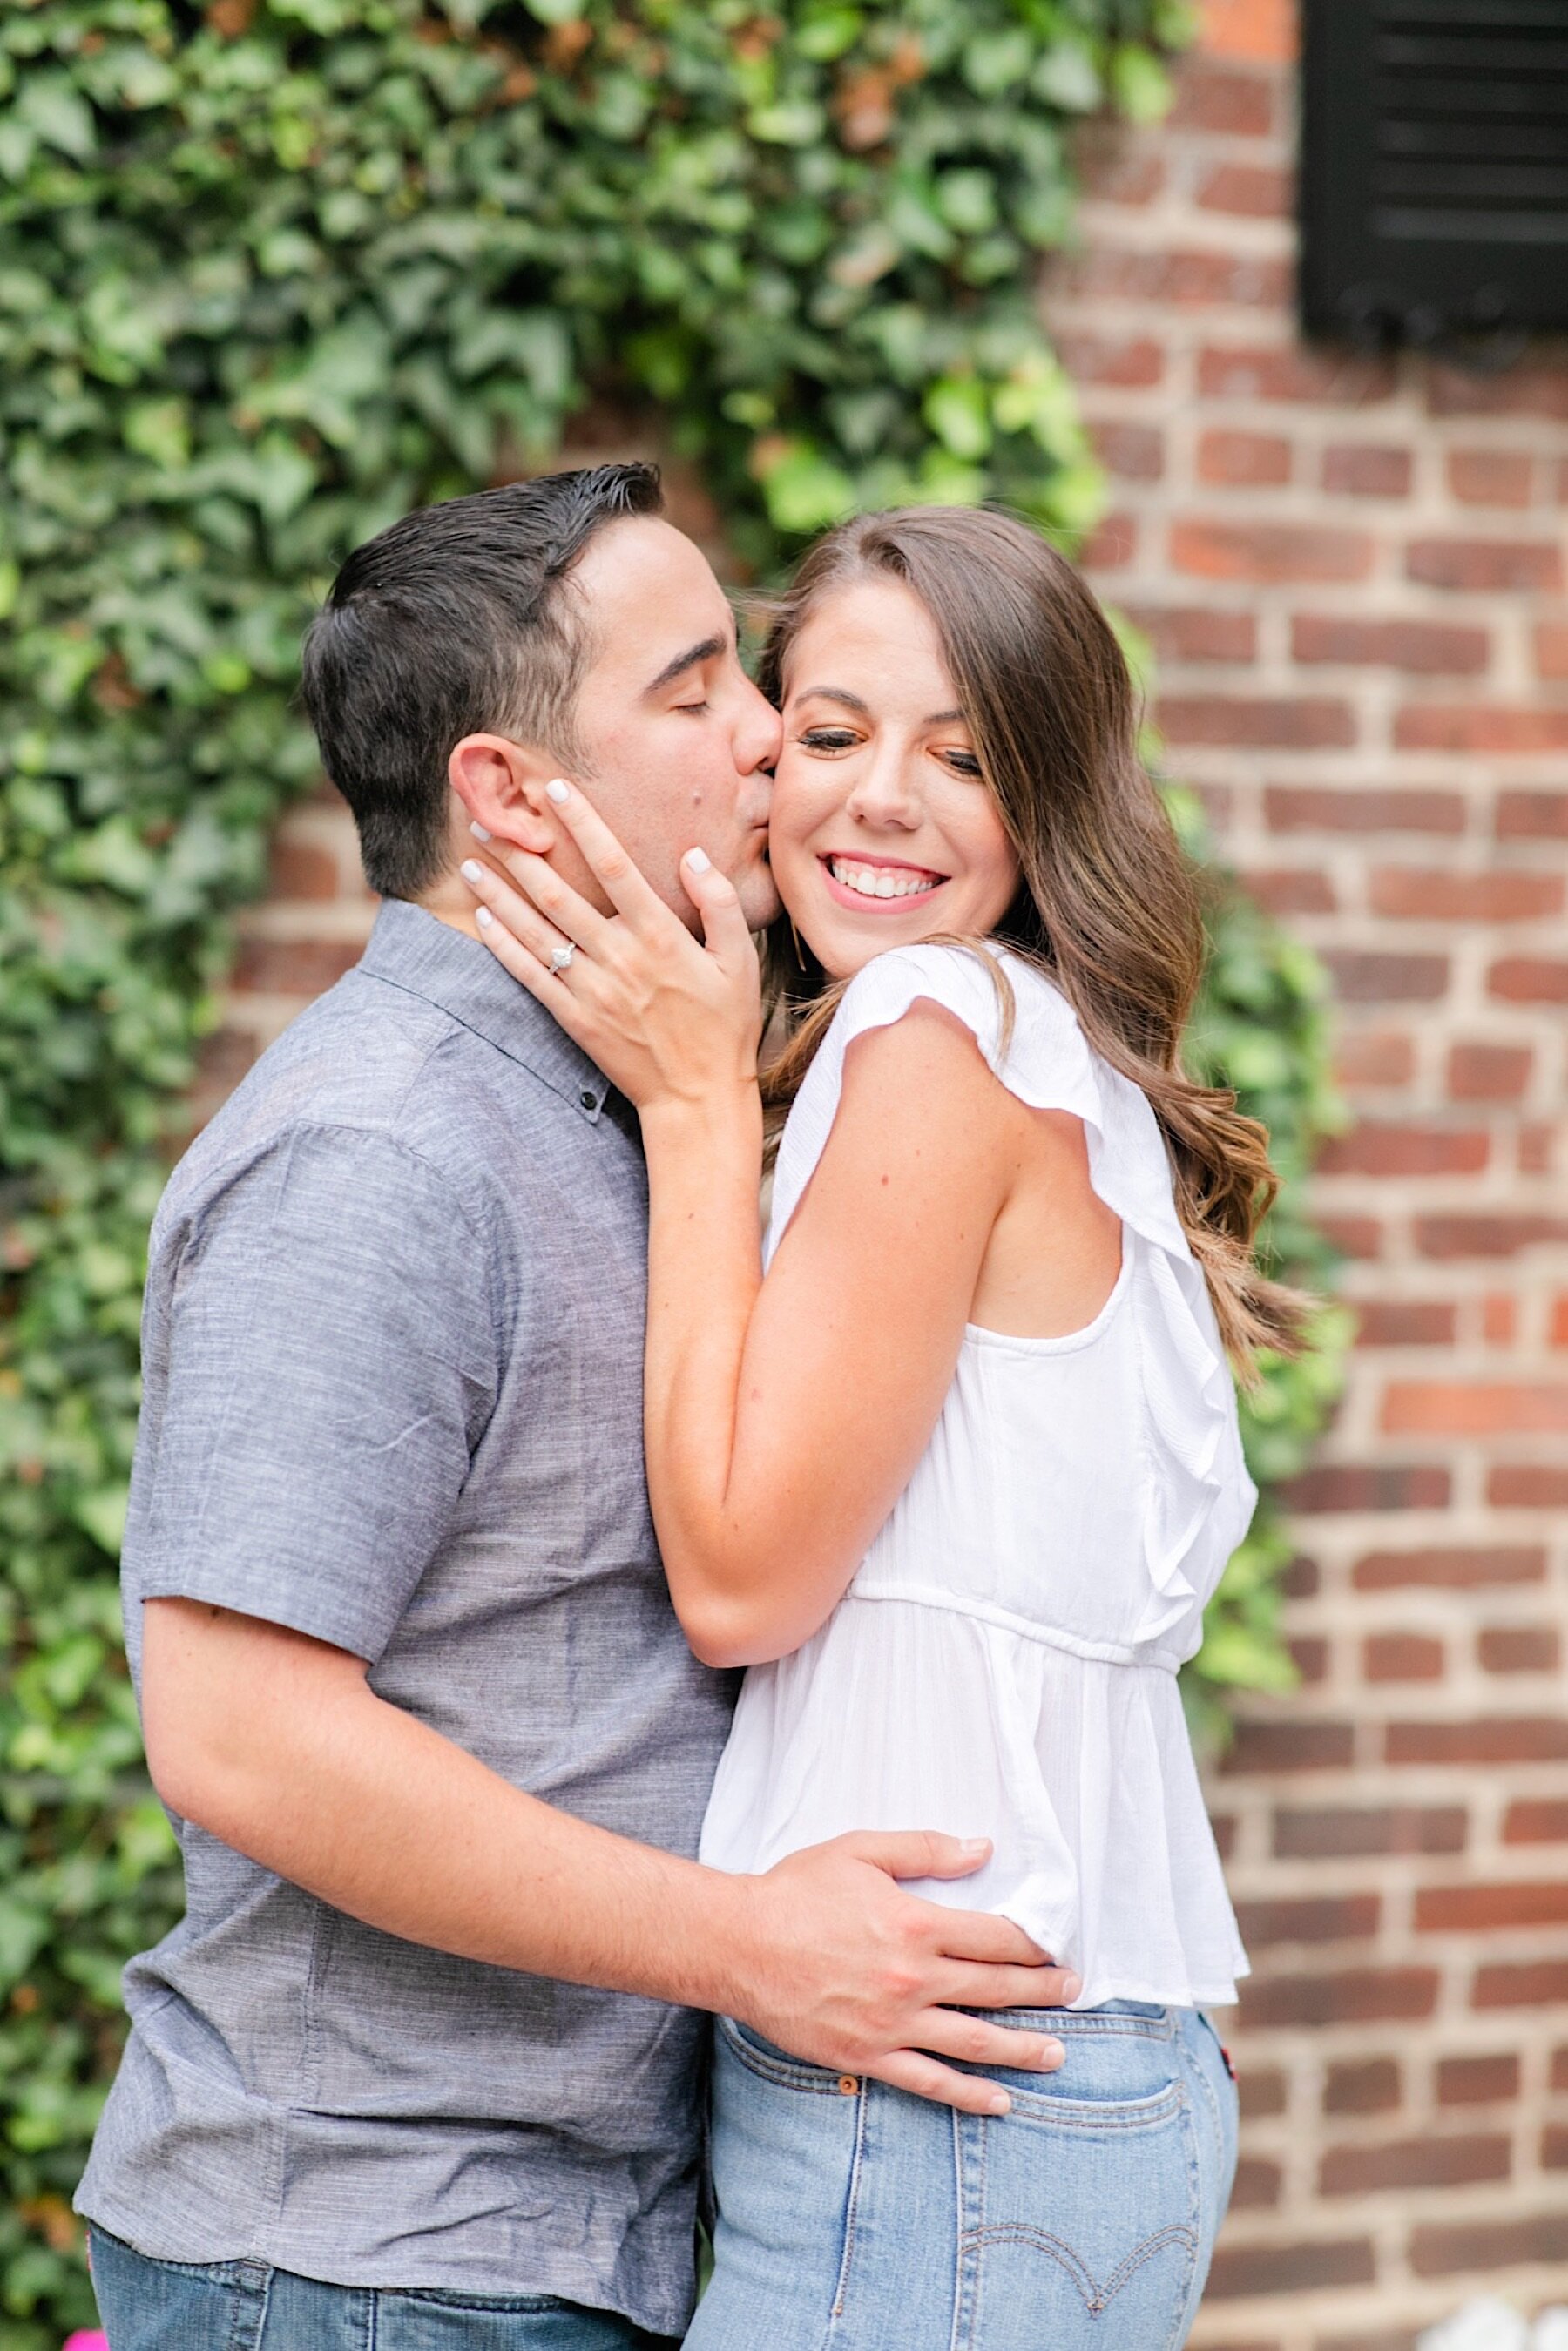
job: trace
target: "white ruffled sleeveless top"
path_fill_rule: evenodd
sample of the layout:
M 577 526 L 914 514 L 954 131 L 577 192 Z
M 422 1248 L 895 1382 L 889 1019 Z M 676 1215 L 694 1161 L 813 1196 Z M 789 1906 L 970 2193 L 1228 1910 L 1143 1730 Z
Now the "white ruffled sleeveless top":
M 926 945 L 883 953 L 851 983 L 793 1106 L 779 1146 L 766 1257 L 769 1261 L 825 1146 L 836 1113 L 848 1044 L 930 998 L 965 1021 L 1000 1081 L 1022 1101 L 1084 1122 L 1092 1187 L 1123 1221 L 1123 1265 L 1110 1298 L 1090 1324 L 1069 1336 L 1030 1340 L 968 1326 L 953 1382 L 924 1455 L 831 1618 L 796 1653 L 748 1671 L 706 1815 L 701 1859 L 726 1871 L 761 1871 L 797 1849 L 852 1830 L 931 1828 L 994 1840 L 994 1857 L 972 1878 L 915 1888 L 937 1903 L 1003 1911 L 1083 1980 L 1078 2008 L 1123 1998 L 1186 2006 L 1229 2001 L 1246 1967 L 1195 1767 L 1175 1675 L 1200 1644 L 1203 1609 L 1251 1517 L 1257 1496 L 1243 1462 L 1233 1390 L 1204 1281 L 1176 1217 L 1164 1140 L 1145 1095 L 1090 1049 L 1063 996 L 1030 965 L 1004 955 L 1017 1014 L 1005 1055 L 998 988 L 980 957 L 963 948 Z

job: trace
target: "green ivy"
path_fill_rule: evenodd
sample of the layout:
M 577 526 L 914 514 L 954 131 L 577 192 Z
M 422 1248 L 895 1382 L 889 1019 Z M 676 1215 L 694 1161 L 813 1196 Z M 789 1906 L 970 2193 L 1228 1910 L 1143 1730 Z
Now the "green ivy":
M 0 761 L 0 2351 L 48 2351 L 92 2310 L 68 2199 L 118 2046 L 117 1970 L 175 1916 L 179 1884 L 168 1824 L 148 1792 L 118 1635 L 114 1571 L 136 1411 L 136 1324 L 145 1234 L 180 1104 L 229 965 L 231 913 L 261 887 L 270 822 L 314 769 L 291 700 L 300 626 L 343 551 L 406 507 L 547 462 L 588 400 L 652 408 L 718 498 L 730 542 L 754 576 L 772 575 L 810 534 L 859 504 L 1000 497 L 1069 537 L 1092 519 L 1100 495 L 1072 395 L 1035 314 L 1033 263 L 1070 231 L 1071 123 L 1103 105 L 1152 117 L 1166 96 L 1161 53 L 1186 34 L 1178 0 L 11 0 L 0 15 L 0 611 L 7 726 Z M 1200 1057 L 1233 1074 L 1297 1175 L 1325 1113 L 1317 979 L 1307 962 L 1233 895 L 1222 900 Z M 1243 1553 L 1205 1656 L 1211 1684 L 1278 1677 L 1274 1537 Z M 1328 1384 L 1322 1370 L 1275 1367 L 1249 1419 L 1255 1459 L 1271 1476 L 1297 1459 Z M 1290 1207 L 1275 1224 L 1282 1257 L 1312 1265 L 1312 1239 Z
M 1263 1255 L 1270 1270 L 1326 1297 L 1335 1267 L 1333 1252 L 1304 1213 L 1305 1187 L 1315 1144 L 1343 1124 L 1343 1110 L 1332 1084 L 1326 982 L 1315 956 L 1270 922 L 1228 874 L 1212 868 L 1207 915 L 1211 955 L 1185 1057 L 1193 1075 L 1236 1089 L 1240 1106 L 1267 1125 L 1282 1190 L 1265 1228 Z M 1297 1359 L 1266 1355 L 1259 1385 L 1240 1394 L 1241 1434 L 1261 1499 L 1252 1524 L 1206 1613 L 1203 1647 L 1182 1678 L 1188 1717 L 1208 1748 L 1222 1747 L 1230 1730 L 1230 1704 L 1239 1689 L 1288 1692 L 1299 1678 L 1280 1631 L 1283 1577 L 1293 1551 L 1271 1489 L 1301 1470 L 1339 1392 L 1353 1323 L 1345 1308 L 1325 1302 L 1314 1316 L 1312 1348 Z M 1172 795 L 1179 829 L 1196 852 L 1206 846 L 1202 823 L 1186 795 Z

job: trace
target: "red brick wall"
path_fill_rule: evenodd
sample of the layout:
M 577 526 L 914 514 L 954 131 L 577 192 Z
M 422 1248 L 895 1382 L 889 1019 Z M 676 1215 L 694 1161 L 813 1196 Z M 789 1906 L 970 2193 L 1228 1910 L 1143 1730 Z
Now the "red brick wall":
M 1291 1627 L 1305 1679 L 1297 1697 L 1252 1707 L 1213 1797 L 1256 1970 L 1235 2036 L 1248 2112 L 1242 2174 L 1198 2339 L 1258 2351 L 1407 2351 L 1417 2326 L 1481 2290 L 1568 2301 L 1568 1718 L 1560 1658 L 1568 1551 L 1568 1185 L 1564 1168 L 1568 835 L 1568 355 L 1553 350 L 1490 381 L 1411 360 L 1394 367 L 1304 350 L 1292 327 L 1293 26 L 1282 0 L 1215 0 L 1166 126 L 1099 142 L 1081 257 L 1053 274 L 1047 308 L 1092 417 L 1116 497 L 1091 555 L 1096 581 L 1153 639 L 1170 765 L 1203 789 L 1228 852 L 1329 964 L 1340 1008 L 1340 1068 L 1355 1122 L 1324 1161 L 1318 1202 L 1344 1249 L 1362 1337 L 1339 1420 L 1301 1487 Z M 252 917 L 213 1090 L 356 955 L 371 916 L 345 818 L 326 798 L 298 810 L 281 831 L 272 901 Z
M 1339 1006 L 1340 1066 L 1354 1123 L 1324 1156 L 1317 1201 L 1344 1250 L 1362 1333 L 1339 1419 L 1300 1489 L 1291 1627 L 1305 1680 L 1291 1700 L 1252 1707 L 1213 1796 L 1256 1969 L 1235 2038 L 1249 2111 L 1242 2170 L 1198 2340 L 1262 2351 L 1405 2351 L 1417 2326 L 1481 2290 L 1568 2302 L 1568 1717 L 1561 1660 L 1568 1544 L 1568 933 L 1563 921 L 1568 863 L 1568 352 L 1542 349 L 1510 374 L 1484 380 L 1411 359 L 1392 366 L 1304 349 L 1291 320 L 1295 26 L 1283 0 L 1214 0 L 1166 126 L 1096 140 L 1081 255 L 1051 274 L 1047 311 L 1083 394 L 1115 495 L 1091 554 L 1094 580 L 1153 640 L 1169 767 L 1202 788 L 1228 853 L 1328 964 Z

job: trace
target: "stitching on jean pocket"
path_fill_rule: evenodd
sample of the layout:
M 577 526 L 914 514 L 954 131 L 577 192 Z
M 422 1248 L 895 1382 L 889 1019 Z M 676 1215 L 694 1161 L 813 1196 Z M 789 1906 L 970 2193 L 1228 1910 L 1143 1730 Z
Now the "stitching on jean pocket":
M 224 2288 L 236 2288 L 241 2283 L 239 2276 L 240 2263 L 233 2260 L 213 2263 L 191 2263 L 152 2256 L 137 2255 L 160 2272 Z
M 122 2252 L 160 2271 L 218 2285 L 228 2285 L 238 2282 L 242 2262 L 234 2259 L 206 2263 L 193 2263 L 141 2253 L 126 2240 L 95 2222 L 89 2222 L 89 2237 L 95 2237 L 111 2256 Z
M 1201 2166 L 1195 2111 L 1188 2100 L 1183 2126 L 1191 2208 L 1194 2218 L 1193 2240 L 1188 2256 L 1186 2292 L 1162 2351 L 1179 2351 L 1188 2336 L 1201 2296 L 1199 2261 L 1203 2237 L 1204 2206 Z
M 233 2273 L 225 2283 L 229 2304 L 225 2351 L 257 2351 L 266 2325 L 275 2270 L 269 2265 L 248 2259 L 224 2265 Z
M 458 2290 L 403 2288 L 392 2291 L 382 2289 L 376 2297 L 379 2302 L 404 2304 L 465 2312 L 528 2315 L 572 2309 L 573 2304 L 554 2294 L 492 2295 Z
M 1200 2085 L 1206 2108 L 1213 2127 L 1215 2146 L 1216 2177 L 1223 2176 L 1227 2152 L 1226 2133 L 1216 2091 L 1197 2050 L 1192 2047 L 1188 2053 L 1191 2070 Z M 1218 2037 L 1208 2026 L 1209 2035 L 1218 2049 Z M 1199 2012 L 1199 2024 L 1207 2024 Z
M 969 2008 L 959 2011 L 1008 2029 L 1043 2032 L 1058 2036 L 1084 2034 L 1170 2042 L 1177 2036 L 1172 2010 L 1148 2015 L 1100 2010 L 1036 2009 L 1019 2007 L 1001 2010 Z
M 1055 2259 L 1071 2278 L 1091 2314 L 1099 2316 L 1141 2266 L 1170 2245 L 1183 2245 L 1188 2250 L 1189 2266 L 1197 2250 L 1197 2231 L 1186 2223 L 1172 2223 L 1150 2236 L 1124 2257 L 1103 2283 L 1095 2279 L 1071 2247 L 1051 2232 L 1026 2223 L 994 2223 L 967 2233 L 974 2243 L 1026 2243 Z
M 855 2242 L 866 2125 L 867 2086 L 862 2079 L 856 2101 L 856 2129 L 845 2213 L 843 2247 L 831 2315 L 835 2322 L 843 2315 Z
M 718 2029 L 735 2056 L 749 2071 L 776 2085 L 808 2094 L 842 2098 L 841 2076 L 803 2062 L 778 2055 L 756 2041 L 747 2029 L 727 2017 L 718 2018 Z
M 1101 2101 L 1053 2097 L 1009 2086 L 1012 2108 L 998 2126 L 1016 2121 L 1066 2129 L 1135 2132 L 1161 2127 L 1179 2116 L 1188 2102 L 1182 2084 L 1172 2082 L 1160 2091 L 1138 2099 L 1113 2098 Z

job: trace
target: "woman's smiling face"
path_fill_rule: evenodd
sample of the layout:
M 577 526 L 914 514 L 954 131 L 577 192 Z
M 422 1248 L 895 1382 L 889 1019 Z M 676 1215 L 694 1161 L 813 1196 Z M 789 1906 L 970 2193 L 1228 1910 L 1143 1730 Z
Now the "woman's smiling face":
M 770 862 L 784 907 L 830 977 L 845 978 L 883 950 L 943 934 L 989 934 L 1004 917 L 1019 886 L 1019 862 L 980 768 L 933 621 L 913 591 L 885 575 L 853 580 L 821 596 L 789 647 L 785 685 L 783 745 L 777 771 L 770 827 Z

